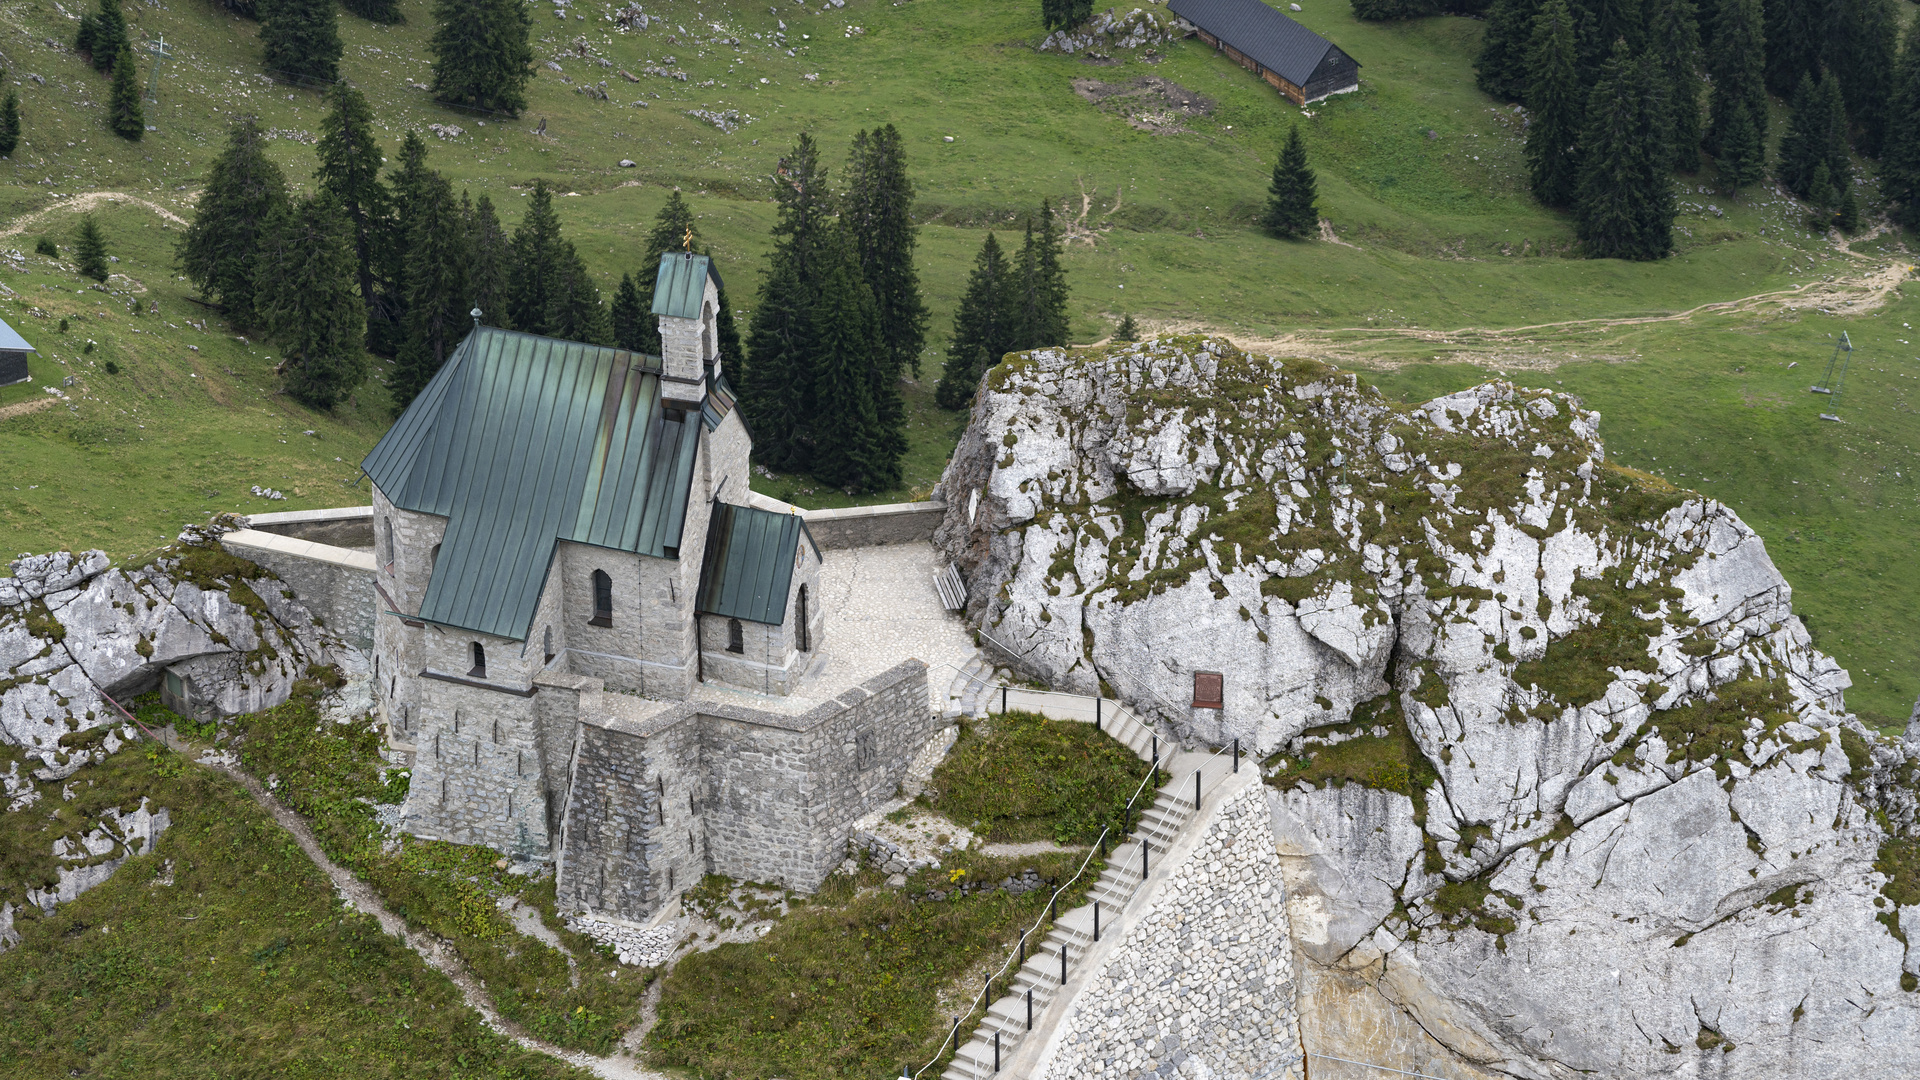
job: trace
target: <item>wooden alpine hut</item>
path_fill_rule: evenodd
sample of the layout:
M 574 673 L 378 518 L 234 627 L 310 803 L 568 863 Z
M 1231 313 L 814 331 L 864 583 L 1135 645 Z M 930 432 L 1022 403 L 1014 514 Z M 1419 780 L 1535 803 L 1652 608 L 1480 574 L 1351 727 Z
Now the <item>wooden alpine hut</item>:
M 1334 44 L 1260 0 L 1169 0 L 1168 8 L 1195 27 L 1199 38 L 1268 82 L 1298 106 L 1358 88 L 1359 63 Z

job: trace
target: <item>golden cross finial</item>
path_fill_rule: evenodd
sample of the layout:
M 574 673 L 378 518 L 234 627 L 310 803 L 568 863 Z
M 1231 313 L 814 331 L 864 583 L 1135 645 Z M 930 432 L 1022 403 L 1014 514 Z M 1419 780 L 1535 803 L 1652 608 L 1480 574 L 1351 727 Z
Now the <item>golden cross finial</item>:
M 690 224 L 686 229 L 683 239 L 684 250 L 691 252 L 691 243 L 693 235 Z

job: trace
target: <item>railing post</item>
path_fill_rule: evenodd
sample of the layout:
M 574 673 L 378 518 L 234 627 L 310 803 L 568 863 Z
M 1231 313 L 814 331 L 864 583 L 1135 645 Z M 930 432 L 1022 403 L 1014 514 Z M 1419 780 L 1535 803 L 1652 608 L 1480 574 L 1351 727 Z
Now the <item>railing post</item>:
M 1157 733 L 1152 737 L 1152 756 L 1151 763 L 1157 770 L 1158 760 L 1158 753 L 1157 744 L 1158 746 Z
M 956 1016 L 953 1023 L 952 1031 L 950 1038 L 953 1042 L 956 1054 L 957 1054 L 959 1047 L 957 1039 L 958 1031 L 962 1017 Z
M 1103 731 L 1103 698 L 1096 697 L 1096 731 Z
M 993 1071 L 996 1075 L 1000 1070 L 1001 1061 L 1000 1058 L 1000 1033 L 995 1030 L 993 1039 L 994 1059 Z
M 1093 909 L 1093 941 L 1098 943 L 1100 936 L 1100 920 L 1101 906 L 1100 901 L 1096 900 Z
M 1026 1030 L 1031 1031 L 1033 1024 L 1033 989 L 1030 987 L 1026 993 Z
M 1002 711 L 1003 716 L 1007 711 L 1008 695 L 1008 688 L 1002 685 Z
M 1236 737 L 1233 742 L 1233 772 L 1237 774 L 1240 755 L 1240 746 L 1239 741 Z
M 1024 930 L 1020 936 L 1019 949 L 1019 963 L 1023 968 L 1026 957 L 1026 952 L 1025 945 L 1027 934 Z
M 1063 987 L 1067 979 L 1067 967 L 1068 963 L 1066 941 L 1063 939 L 1061 943 L 1060 952 L 1060 983 Z
M 1196 769 L 1194 776 L 1195 795 L 1194 799 L 1196 812 L 1201 808 L 1201 791 L 1202 783 L 1200 770 Z
M 1150 846 L 1145 835 L 1141 837 L 1142 860 L 1142 874 L 1143 884 L 1148 875 L 1149 859 L 1149 852 Z

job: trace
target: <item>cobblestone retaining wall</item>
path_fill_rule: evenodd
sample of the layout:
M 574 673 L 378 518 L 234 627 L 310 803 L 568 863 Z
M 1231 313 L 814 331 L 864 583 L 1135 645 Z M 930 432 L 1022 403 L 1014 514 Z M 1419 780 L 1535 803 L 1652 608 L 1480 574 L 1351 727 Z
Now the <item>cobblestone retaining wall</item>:
M 357 648 L 369 651 L 373 646 L 374 622 L 378 608 L 373 557 L 370 552 L 328 545 L 251 529 L 226 533 L 219 541 L 228 552 L 271 570 L 281 579 L 282 586 L 334 633 Z
M 1164 882 L 1097 975 L 1081 991 L 1038 1075 L 1048 1080 L 1182 1076 L 1212 1080 L 1300 1080 L 1302 1074 L 1289 934 L 1278 861 L 1263 789 L 1256 784 L 1220 805 L 1200 844 Z

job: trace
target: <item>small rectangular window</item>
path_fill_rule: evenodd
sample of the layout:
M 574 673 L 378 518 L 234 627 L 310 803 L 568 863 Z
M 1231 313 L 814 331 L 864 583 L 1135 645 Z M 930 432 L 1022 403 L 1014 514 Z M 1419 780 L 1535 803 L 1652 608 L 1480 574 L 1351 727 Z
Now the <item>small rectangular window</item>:
M 1223 674 L 1215 672 L 1203 672 L 1195 671 L 1194 676 L 1194 698 L 1192 707 L 1216 709 L 1223 708 Z
M 744 653 L 744 638 L 743 625 L 738 618 L 729 618 L 728 623 L 728 638 L 727 651 L 735 653 Z

